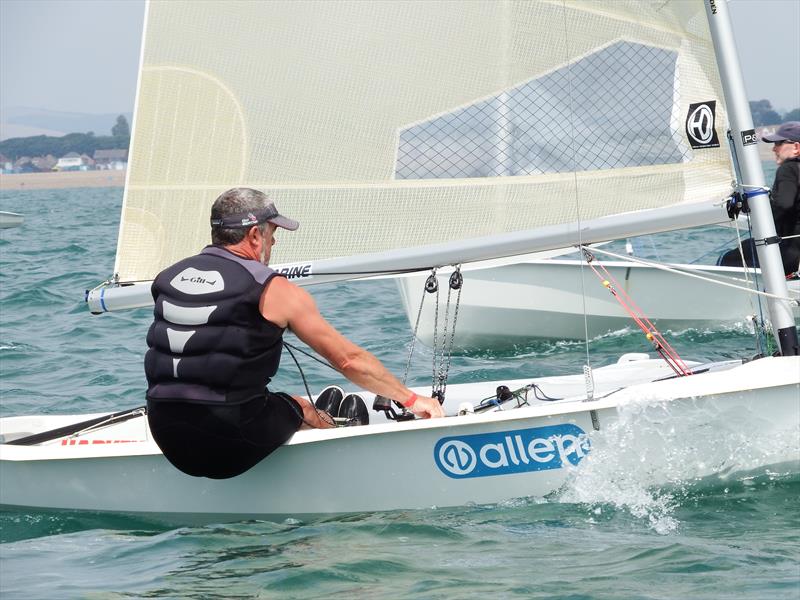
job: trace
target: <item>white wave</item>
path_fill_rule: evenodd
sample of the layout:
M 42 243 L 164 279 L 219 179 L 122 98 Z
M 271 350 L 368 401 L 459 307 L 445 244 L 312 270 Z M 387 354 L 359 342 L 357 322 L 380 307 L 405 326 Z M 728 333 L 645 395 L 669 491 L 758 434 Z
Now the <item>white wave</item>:
M 671 533 L 680 526 L 673 513 L 680 504 L 680 498 L 690 486 L 717 485 L 732 477 L 736 478 L 760 465 L 779 463 L 792 452 L 800 458 L 800 432 L 787 430 L 778 435 L 758 435 L 760 414 L 732 414 L 733 409 L 724 402 L 714 403 L 690 400 L 667 403 L 655 403 L 644 399 L 619 407 L 616 420 L 601 418 L 601 431 L 592 433 L 592 451 L 573 472 L 569 482 L 559 496 L 559 501 L 599 505 L 609 504 L 647 521 L 654 531 L 663 534 Z M 739 426 L 743 421 L 754 425 L 748 430 Z

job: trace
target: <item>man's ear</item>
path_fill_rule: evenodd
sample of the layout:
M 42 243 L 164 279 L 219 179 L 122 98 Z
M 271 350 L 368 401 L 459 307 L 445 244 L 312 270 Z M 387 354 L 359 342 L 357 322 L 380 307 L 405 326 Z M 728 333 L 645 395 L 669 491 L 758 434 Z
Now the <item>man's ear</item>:
M 248 242 L 254 246 L 257 242 L 257 238 L 258 226 L 254 224 L 248 231 L 246 235 Z

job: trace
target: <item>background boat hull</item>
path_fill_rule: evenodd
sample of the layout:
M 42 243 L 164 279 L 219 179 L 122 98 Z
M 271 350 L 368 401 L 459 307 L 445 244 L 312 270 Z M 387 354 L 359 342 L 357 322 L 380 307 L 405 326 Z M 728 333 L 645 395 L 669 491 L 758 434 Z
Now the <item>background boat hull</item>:
M 567 260 L 541 260 L 490 268 L 465 271 L 454 344 L 461 349 L 480 347 L 510 347 L 523 341 L 537 338 L 584 339 L 587 328 L 590 338 L 636 325 L 588 267 L 581 268 L 580 262 Z M 759 314 L 755 296 L 745 292 L 637 264 L 613 262 L 604 264 L 627 293 L 660 330 L 712 329 L 744 323 L 747 315 Z M 415 325 L 427 274 L 398 278 L 397 283 L 404 308 L 411 327 Z M 435 318 L 433 296 L 426 295 L 418 331 L 419 340 L 428 345 L 432 344 Z M 742 270 L 728 267 L 694 266 L 704 275 L 742 276 Z M 441 330 L 447 296 L 448 273 L 439 277 L 440 326 Z M 790 288 L 796 296 L 800 296 L 800 284 Z M 800 320 L 800 309 L 794 307 L 795 317 Z

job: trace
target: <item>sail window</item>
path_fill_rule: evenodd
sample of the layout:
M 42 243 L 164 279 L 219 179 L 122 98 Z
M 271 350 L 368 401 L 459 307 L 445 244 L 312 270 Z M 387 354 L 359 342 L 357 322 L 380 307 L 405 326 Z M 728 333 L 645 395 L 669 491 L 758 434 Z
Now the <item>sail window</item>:
M 677 52 L 665 49 L 621 40 L 590 54 L 565 66 L 489 97 L 410 126 L 400 131 L 395 173 L 396 179 L 425 179 L 512 176 L 608 169 L 636 166 L 681 163 L 689 160 L 691 151 L 682 141 L 675 118 L 678 96 L 676 73 Z

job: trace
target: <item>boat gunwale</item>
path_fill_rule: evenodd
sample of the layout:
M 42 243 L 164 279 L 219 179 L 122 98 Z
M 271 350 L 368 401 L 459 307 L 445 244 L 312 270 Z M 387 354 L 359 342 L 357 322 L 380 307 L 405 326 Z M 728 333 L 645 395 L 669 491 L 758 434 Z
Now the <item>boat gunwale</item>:
M 727 395 L 767 388 L 774 389 L 795 386 L 800 390 L 800 375 L 800 356 L 794 357 L 770 357 L 742 364 L 732 361 L 717 364 L 719 369 L 686 377 L 663 379 L 621 387 L 589 402 L 585 397 L 575 396 L 552 402 L 545 402 L 504 410 L 462 415 L 454 415 L 441 419 L 417 419 L 413 421 L 378 423 L 366 426 L 303 430 L 296 433 L 283 445 L 289 447 L 398 433 L 411 434 L 428 430 L 451 430 L 450 435 L 471 435 L 457 431 L 462 428 L 561 417 L 634 405 L 646 406 L 681 400 L 702 400 L 705 395 Z M 122 457 L 161 454 L 146 428 L 146 439 L 121 443 L 105 442 L 65 445 L 57 441 L 71 438 L 65 437 L 45 445 L 23 446 L 0 444 L 0 464 L 7 461 L 56 460 Z M 497 383 L 513 383 L 497 381 L 474 384 L 459 384 L 463 386 L 479 385 L 488 387 Z M 749 376 L 753 370 L 764 371 L 755 377 Z M 118 425 L 130 428 L 134 420 Z M 796 369 L 783 367 L 791 363 L 796 363 Z M 696 384 L 700 377 L 704 385 L 699 388 Z M 737 371 L 737 376 L 731 377 L 732 371 Z

